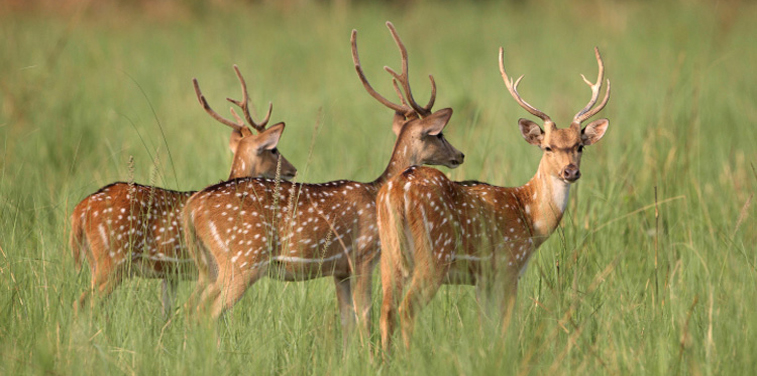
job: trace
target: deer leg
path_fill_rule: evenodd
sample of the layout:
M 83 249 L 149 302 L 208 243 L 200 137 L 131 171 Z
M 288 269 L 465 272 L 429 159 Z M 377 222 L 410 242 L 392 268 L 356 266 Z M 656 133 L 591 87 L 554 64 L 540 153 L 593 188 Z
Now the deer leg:
M 76 308 L 83 308 L 90 302 L 90 309 L 93 299 L 96 299 L 100 305 L 104 304 L 107 299 L 115 289 L 124 280 L 119 276 L 115 276 L 117 277 L 109 278 L 104 281 L 99 282 L 97 286 L 93 290 L 87 291 L 82 294 L 77 302 Z M 74 314 L 78 314 L 78 309 L 76 309 Z
M 78 313 L 78 308 L 84 308 L 86 304 L 91 302 L 92 299 L 96 296 L 101 305 L 106 299 L 122 281 L 124 273 L 122 270 L 115 270 L 109 266 L 110 264 L 94 266 L 93 268 L 92 279 L 90 290 L 83 292 L 75 305 L 75 314 Z
M 491 329 L 490 325 L 494 324 L 496 326 L 501 318 L 501 299 L 503 294 L 494 292 L 502 289 L 497 290 L 497 286 L 503 286 L 500 284 L 498 285 L 492 270 L 490 270 L 485 264 L 482 268 L 481 275 L 477 276 L 475 283 L 476 295 L 476 299 L 480 309 L 478 314 L 480 327 L 484 330 Z
M 443 279 L 443 273 L 439 273 L 432 264 L 424 267 L 416 267 L 407 292 L 399 308 L 399 314 L 401 322 L 402 335 L 405 347 L 409 349 L 413 330 L 415 317 L 420 310 L 428 304 L 435 295 L 442 283 Z
M 207 281 L 204 277 L 202 273 L 200 273 L 194 289 L 185 303 L 184 308 L 186 312 L 192 312 L 199 307 L 200 298 L 207 287 L 209 283 Z
M 380 268 L 383 294 L 380 321 L 380 326 L 382 345 L 385 357 L 389 354 L 391 347 L 391 339 L 395 329 L 398 319 L 398 307 L 400 303 L 403 292 L 406 279 L 403 275 L 401 266 L 385 254 L 380 259 L 381 266 Z
M 231 271 L 221 270 L 217 280 L 212 286 L 216 287 L 215 291 L 211 291 L 215 296 L 211 309 L 211 318 L 216 319 L 224 312 L 232 307 L 243 295 L 247 288 L 261 278 L 266 271 L 266 267 L 258 267 L 251 270 L 240 271 L 236 270 Z M 217 289 L 219 283 L 223 285 Z
M 218 285 L 218 268 L 208 268 L 207 265 L 199 266 L 199 274 L 197 284 L 187 304 L 189 308 L 194 310 L 194 313 L 200 316 L 207 314 L 207 310 L 210 308 L 220 292 L 220 289 Z
M 508 328 L 515 310 L 517 298 L 518 277 L 513 278 L 508 278 L 504 288 L 505 289 L 501 304 L 501 329 L 503 334 Z
M 186 311 L 191 315 L 201 312 L 201 303 L 206 291 L 212 283 L 208 273 L 207 268 L 198 266 L 199 272 L 195 287 L 184 306 Z
M 90 288 L 83 292 L 78 299 L 74 302 L 73 306 L 74 310 L 74 315 L 78 315 L 79 310 L 84 308 L 87 303 L 90 299 L 94 292 L 98 284 L 96 280 L 96 269 L 93 263 L 90 263 L 91 267 L 91 273 L 92 279 Z
M 172 306 L 175 299 L 178 286 L 178 279 L 174 278 L 164 278 L 162 281 L 162 303 L 163 315 L 164 319 L 168 319 L 172 311 Z
M 372 277 L 375 264 L 374 260 L 364 260 L 356 266 L 355 283 L 352 300 L 353 300 L 358 322 L 357 324 L 361 341 L 364 344 L 368 343 L 370 338 L 372 326 Z
M 352 297 L 351 279 L 349 277 L 345 278 L 338 276 L 334 276 L 334 280 L 336 289 L 336 293 L 339 307 L 341 322 L 344 333 L 345 341 L 354 329 L 355 323 L 355 314 Z
M 188 243 L 188 248 L 195 261 L 198 273 L 198 278 L 194 289 L 187 301 L 185 305 L 186 312 L 200 313 L 203 307 L 202 303 L 207 301 L 203 298 L 208 294 L 208 290 L 213 282 L 217 280 L 218 268 L 214 261 L 215 259 L 199 239 Z
M 196 294 L 197 303 L 195 307 L 194 305 L 195 313 L 199 316 L 204 316 L 210 308 L 217 297 L 220 293 L 220 289 L 216 282 L 208 282 L 201 286 L 199 284 L 193 294 Z

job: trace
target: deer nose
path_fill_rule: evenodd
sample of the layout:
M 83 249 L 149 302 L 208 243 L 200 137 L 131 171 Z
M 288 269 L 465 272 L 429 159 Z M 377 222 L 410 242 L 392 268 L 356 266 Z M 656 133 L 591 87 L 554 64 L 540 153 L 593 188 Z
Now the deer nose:
M 454 156 L 449 162 L 447 166 L 447 167 L 452 168 L 456 168 L 463 163 L 465 155 L 461 152 L 459 152 L 458 155 Z
M 563 169 L 562 174 L 561 174 L 563 179 L 569 182 L 574 182 L 580 178 L 581 174 L 579 169 L 576 165 L 571 163 Z

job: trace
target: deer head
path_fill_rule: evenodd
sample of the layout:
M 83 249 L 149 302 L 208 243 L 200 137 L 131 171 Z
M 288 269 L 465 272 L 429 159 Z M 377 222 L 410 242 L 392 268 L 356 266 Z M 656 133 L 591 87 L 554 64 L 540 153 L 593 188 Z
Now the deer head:
M 393 127 L 398 137 L 395 149 L 397 156 L 408 159 L 408 165 L 441 165 L 451 168 L 455 168 L 462 164 L 464 159 L 464 154 L 458 150 L 447 141 L 442 132 L 448 123 L 453 112 L 451 108 L 446 108 L 437 111 L 423 118 L 412 118 L 408 119 L 396 112 Z
M 367 80 L 360 63 L 356 42 L 357 31 L 353 30 L 351 40 L 353 61 L 358 75 L 366 90 L 376 99 L 387 107 L 395 111 L 392 129 L 398 138 L 394 147 L 393 158 L 397 158 L 406 166 L 427 164 L 432 165 L 443 165 L 449 168 L 455 168 L 464 162 L 464 154 L 452 146 L 444 137 L 442 131 L 448 123 L 452 114 L 452 109 L 447 108 L 432 112 L 436 94 L 436 86 L 433 76 L 429 75 L 432 91 L 428 103 L 424 106 L 419 105 L 414 99 L 410 86 L 408 74 L 408 53 L 391 21 L 386 24 L 401 54 L 402 73 L 398 73 L 388 66 L 383 67 L 393 78 L 393 85 L 400 100 L 399 104 L 390 101 L 374 90 Z
M 574 116 L 572 123 L 568 128 L 559 129 L 549 116 L 529 104 L 519 96 L 517 88 L 523 76 L 514 81 L 508 77 L 504 67 L 504 53 L 501 47 L 499 53 L 499 64 L 502 77 L 510 93 L 522 108 L 543 121 L 543 128 L 533 121 L 521 118 L 519 124 L 521 134 L 528 143 L 538 146 L 543 152 L 540 169 L 566 183 L 573 183 L 581 177 L 580 166 L 581 158 L 584 146 L 596 143 L 603 137 L 609 124 L 609 119 L 600 119 L 592 122 L 582 129 L 580 125 L 603 109 L 609 100 L 610 88 L 610 82 L 608 78 L 606 92 L 603 100 L 597 107 L 593 108 L 597 101 L 602 84 L 604 72 L 604 65 L 597 47 L 595 53 L 599 68 L 597 82 L 593 84 L 581 75 L 585 83 L 591 87 L 592 95 L 588 104 Z
M 211 108 L 199 87 L 197 79 L 192 79 L 198 100 L 208 114 L 218 121 L 232 128 L 232 132 L 230 137 L 229 146 L 234 156 L 229 179 L 250 176 L 258 176 L 268 178 L 280 177 L 286 180 L 292 179 L 298 171 L 276 148 L 285 127 L 283 121 L 270 127 L 266 128 L 272 112 L 272 103 L 269 103 L 269 107 L 265 118 L 259 123 L 253 120 L 249 108 L 249 98 L 246 83 L 237 66 L 233 65 L 234 69 L 242 87 L 243 97 L 242 101 L 227 98 L 227 100 L 241 108 L 247 123 L 259 133 L 254 134 L 232 107 L 231 112 L 236 121 L 232 121 L 221 116 Z

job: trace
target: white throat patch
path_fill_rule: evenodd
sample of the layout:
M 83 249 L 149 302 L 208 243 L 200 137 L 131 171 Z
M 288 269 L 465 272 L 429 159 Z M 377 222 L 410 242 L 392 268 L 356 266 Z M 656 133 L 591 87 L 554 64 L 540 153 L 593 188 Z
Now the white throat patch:
M 568 202 L 569 196 L 570 184 L 554 176 L 550 176 L 551 181 L 552 185 L 552 195 L 553 203 L 557 209 L 559 209 L 563 213 L 565 212 Z

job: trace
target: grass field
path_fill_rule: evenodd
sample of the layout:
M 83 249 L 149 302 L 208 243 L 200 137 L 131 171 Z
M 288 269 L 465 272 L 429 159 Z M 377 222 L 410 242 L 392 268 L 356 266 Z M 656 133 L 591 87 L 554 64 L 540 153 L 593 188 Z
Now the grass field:
M 0 374 L 431 374 L 435 375 L 524 374 L 754 374 L 757 370 L 757 317 L 750 315 L 757 301 L 757 228 L 754 195 L 757 190 L 757 48 L 757 5 L 735 1 L 579 2 L 569 6 L 537 1 L 501 5 L 421 2 L 411 6 L 358 4 L 331 7 L 322 3 L 274 6 L 235 4 L 213 7 L 197 2 L 149 10 L 102 5 L 72 6 L 62 11 L 0 9 L 0 369 Z M 105 304 L 75 319 L 71 303 L 89 286 L 89 270 L 76 273 L 68 244 L 69 214 L 76 203 L 108 182 L 131 180 L 173 189 L 196 190 L 226 177 L 230 160 L 227 128 L 208 118 L 196 101 L 190 78 L 197 77 L 209 101 L 221 112 L 224 97 L 239 97 L 239 86 L 230 66 L 237 63 L 249 82 L 253 105 L 261 112 L 268 101 L 275 103 L 272 120 L 288 122 L 279 148 L 300 170 L 298 181 L 317 182 L 339 179 L 372 180 L 385 168 L 394 138 L 390 129 L 391 113 L 365 93 L 354 72 L 349 49 L 350 30 L 357 29 L 362 62 L 371 83 L 387 96 L 393 92 L 383 65 L 398 68 L 399 55 L 383 23 L 393 21 L 409 49 L 411 78 L 420 103 L 428 97 L 426 74 L 433 73 L 439 86 L 436 108 L 452 107 L 455 112 L 445 135 L 467 157 L 464 165 L 448 173 L 454 180 L 477 179 L 500 185 L 521 185 L 535 173 L 541 153 L 518 135 L 517 119 L 527 115 L 509 96 L 497 70 L 497 48 L 503 45 L 510 74 L 526 74 L 519 92 L 564 127 L 591 94 L 578 74 L 596 75 L 593 46 L 601 49 L 614 93 L 602 115 L 611 120 L 607 136 L 584 154 L 581 180 L 571 191 L 571 200 L 560 230 L 539 250 L 520 282 L 516 315 L 503 338 L 481 328 L 472 287 L 444 287 L 419 319 L 411 351 L 398 351 L 390 363 L 372 361 L 361 347 L 344 349 L 332 279 L 290 284 L 267 280 L 255 284 L 240 303 L 213 328 L 188 324 L 182 308 L 166 323 L 160 314 L 159 281 L 142 279 L 125 283 Z M 179 304 L 187 299 L 193 284 L 181 284 Z M 374 319 L 378 317 L 379 286 L 375 286 Z

